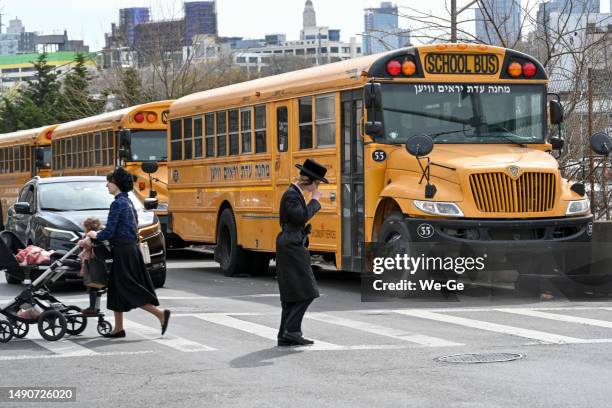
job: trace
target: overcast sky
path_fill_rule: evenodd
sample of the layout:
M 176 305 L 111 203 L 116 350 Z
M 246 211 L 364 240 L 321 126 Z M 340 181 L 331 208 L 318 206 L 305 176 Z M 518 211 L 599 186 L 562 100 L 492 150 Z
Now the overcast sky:
M 36 31 L 46 34 L 61 33 L 66 28 L 70 39 L 83 39 L 93 52 L 104 46 L 104 33 L 109 32 L 112 21 L 118 23 L 119 9 L 126 7 L 150 7 L 153 19 L 181 18 L 183 0 L 0 0 L 3 28 L 4 33 L 9 19 L 20 18 L 27 31 Z M 299 31 L 302 25 L 302 16 L 305 0 L 217 0 L 218 26 L 220 36 L 242 36 L 246 38 L 260 38 L 269 33 L 286 33 L 288 40 L 299 39 Z M 341 29 L 342 41 L 348 41 L 350 36 L 356 36 L 363 31 L 363 9 L 369 7 L 378 7 L 381 0 L 313 0 L 318 25 L 328 26 Z M 438 15 L 445 15 L 445 0 L 391 0 L 399 6 L 412 7 Z M 400 26 L 405 28 L 410 25 L 410 21 L 400 19 Z M 609 6 L 607 0 L 601 0 L 605 12 Z M 459 8 L 470 0 L 457 0 Z M 469 17 L 473 17 L 473 12 L 469 11 Z M 473 28 L 465 27 L 472 32 Z

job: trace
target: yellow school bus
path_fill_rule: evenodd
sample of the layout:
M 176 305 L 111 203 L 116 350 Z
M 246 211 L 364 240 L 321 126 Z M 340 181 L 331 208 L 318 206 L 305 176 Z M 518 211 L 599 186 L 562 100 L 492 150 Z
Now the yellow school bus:
M 172 101 L 166 100 L 131 107 L 61 124 L 55 130 L 52 144 L 53 176 L 96 175 L 106 175 L 119 165 L 123 165 L 128 171 L 136 176 L 134 192 L 141 200 L 154 197 L 158 198 L 158 207 L 156 211 L 164 230 L 168 220 L 167 171 L 166 162 L 167 158 L 166 131 L 167 111 Z M 157 169 L 149 175 L 146 171 L 146 165 L 156 163 Z
M 4 134 L 0 134 L 0 227 L 3 226 L 7 208 L 14 203 L 23 184 L 35 176 L 47 177 L 51 175 L 51 143 L 53 132 L 57 125 L 51 125 L 38 128 L 19 131 Z
M 541 64 L 532 57 L 509 49 L 475 44 L 440 44 L 411 47 L 250 81 L 186 96 L 175 101 L 169 110 L 169 198 L 173 231 L 186 241 L 216 244 L 216 258 L 225 274 L 263 272 L 275 250 L 275 238 L 280 229 L 278 215 L 280 198 L 299 172 L 294 166 L 309 157 L 326 166 L 330 184 L 322 186 L 321 211 L 311 220 L 310 251 L 342 270 L 361 271 L 362 243 L 435 238 L 457 243 L 492 242 L 503 246 L 510 242 L 588 241 L 593 227 L 587 197 L 562 178 L 551 150 L 561 147 L 562 139 L 548 136 L 548 122 L 561 123 L 563 110 L 557 101 L 547 102 L 547 76 Z

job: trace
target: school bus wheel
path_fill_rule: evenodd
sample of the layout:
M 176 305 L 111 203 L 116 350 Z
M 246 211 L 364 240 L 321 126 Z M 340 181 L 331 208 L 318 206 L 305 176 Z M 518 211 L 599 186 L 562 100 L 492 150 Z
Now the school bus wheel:
M 407 225 L 405 221 L 405 216 L 400 212 L 393 212 L 383 220 L 378 235 L 378 242 L 375 256 L 390 257 L 394 258 L 397 254 L 402 255 L 406 254 L 411 257 L 410 233 Z M 411 274 L 409 270 L 394 270 L 389 273 L 384 274 L 392 280 L 409 279 L 414 280 L 415 276 Z
M 224 276 L 233 276 L 240 273 L 241 258 L 243 258 L 241 249 L 237 244 L 237 232 L 235 220 L 231 208 L 225 208 L 222 212 L 218 222 L 217 235 L 217 244 L 214 253 L 215 260 L 220 264 L 220 268 Z

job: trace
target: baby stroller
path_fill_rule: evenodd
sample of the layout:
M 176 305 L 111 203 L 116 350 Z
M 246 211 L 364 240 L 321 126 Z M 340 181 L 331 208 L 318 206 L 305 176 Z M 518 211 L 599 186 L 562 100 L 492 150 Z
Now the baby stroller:
M 48 341 L 56 341 L 63 338 L 65 334 L 77 335 L 83 332 L 87 325 L 87 318 L 92 317 L 98 318 L 97 330 L 99 334 L 103 335 L 112 331 L 112 324 L 105 320 L 103 312 L 93 315 L 85 315 L 81 313 L 81 308 L 73 305 L 65 305 L 52 295 L 47 285 L 56 281 L 67 271 L 80 268 L 80 262 L 76 257 L 81 248 L 77 245 L 69 251 L 57 251 L 53 253 L 50 265 L 20 266 L 15 257 L 17 251 L 23 246 L 15 235 L 4 230 L 0 235 L 0 269 L 13 276 L 24 276 L 25 289 L 11 302 L 0 309 L 0 315 L 6 316 L 6 320 L 0 320 L 0 343 L 6 343 L 14 337 L 23 338 L 27 336 L 30 324 L 37 324 L 40 335 Z M 20 316 L 19 311 L 25 308 L 37 308 L 43 312 L 36 316 Z M 32 282 L 30 277 L 34 274 L 41 274 Z

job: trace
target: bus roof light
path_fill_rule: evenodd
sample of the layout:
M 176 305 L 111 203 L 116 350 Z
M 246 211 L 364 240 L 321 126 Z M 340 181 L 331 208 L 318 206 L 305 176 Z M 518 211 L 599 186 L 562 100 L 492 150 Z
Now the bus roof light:
M 522 70 L 524 76 L 528 78 L 532 78 L 536 74 L 537 70 L 536 65 L 530 62 L 528 62 L 523 65 Z
M 392 60 L 387 63 L 386 70 L 387 68 L 387 73 L 392 76 L 396 76 L 400 74 L 402 70 L 402 67 L 400 63 L 396 60 Z
M 416 71 L 416 66 L 414 62 L 410 60 L 405 60 L 402 65 L 402 73 L 406 76 L 413 76 Z
M 157 114 L 152 112 L 151 112 L 146 115 L 147 122 L 152 123 L 156 122 L 157 118 Z
M 139 181 L 138 186 L 141 191 L 145 189 L 145 185 L 146 186 L 144 181 Z
M 508 74 L 512 77 L 516 78 L 520 76 L 522 73 L 522 67 L 520 63 L 516 62 L 511 62 L 513 63 L 510 63 L 507 69 Z
M 143 113 L 139 112 L 134 116 L 134 120 L 138 123 L 140 123 L 144 121 L 145 119 L 145 117 Z
M 52 140 L 52 133 L 54 133 L 50 130 L 51 131 L 47 131 L 45 135 L 46 139 L 48 140 Z

